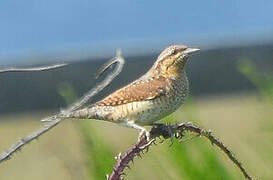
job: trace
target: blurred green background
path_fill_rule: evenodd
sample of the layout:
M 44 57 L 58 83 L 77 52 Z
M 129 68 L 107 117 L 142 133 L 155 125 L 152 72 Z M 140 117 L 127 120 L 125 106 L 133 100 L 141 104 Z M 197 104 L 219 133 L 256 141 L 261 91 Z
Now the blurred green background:
M 184 106 L 161 121 L 170 123 L 181 122 L 192 122 L 204 128 L 209 129 L 227 145 L 243 163 L 252 176 L 258 179 L 273 180 L 273 23 L 273 1 L 256 1 L 242 0 L 220 1 L 213 0 L 203 1 L 145 1 L 67 0 L 27 1 L 13 0 L 0 2 L 0 69 L 11 66 L 26 67 L 67 62 L 68 66 L 55 70 L 40 72 L 8 73 L 0 74 L 0 152 L 4 151 L 17 140 L 41 126 L 40 119 L 57 112 L 72 103 L 99 82 L 93 77 L 100 66 L 115 55 L 115 48 L 122 48 L 126 63 L 122 72 L 111 84 L 87 103 L 93 103 L 138 77 L 149 69 L 162 49 L 172 44 L 183 44 L 200 48 L 201 52 L 190 58 L 187 68 L 190 84 L 190 96 Z M 10 160 L 0 165 L 0 180 L 42 180 L 46 179 L 75 180 L 105 179 L 115 162 L 114 157 L 120 152 L 125 152 L 136 142 L 138 134 L 136 130 L 125 128 L 115 124 L 90 120 L 76 121 L 67 120 L 37 140 L 28 145 Z M 193 180 L 244 179 L 243 175 L 222 152 L 203 138 L 192 138 L 193 134 L 187 134 L 182 144 L 176 140 L 171 148 L 168 141 L 153 147 L 140 159 L 136 159 L 130 170 L 126 170 L 126 179 L 177 179 Z

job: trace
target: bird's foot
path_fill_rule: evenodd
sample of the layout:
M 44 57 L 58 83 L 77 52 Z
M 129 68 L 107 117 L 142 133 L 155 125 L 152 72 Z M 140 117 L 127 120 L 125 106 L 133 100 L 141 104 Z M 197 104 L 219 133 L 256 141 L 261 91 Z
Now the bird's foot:
M 172 146 L 174 142 L 175 133 L 173 131 L 170 125 L 168 125 L 167 128 L 168 133 L 170 137 L 170 141 L 172 143 L 168 146 Z
M 145 135 L 147 143 L 148 142 L 152 139 L 150 139 L 150 134 L 148 130 L 147 130 L 143 127 L 139 125 L 135 124 L 135 122 L 133 121 L 128 121 L 124 123 L 121 124 L 126 126 L 129 127 L 133 128 L 139 130 L 140 130 L 139 136 L 138 137 L 138 141 L 140 141 L 142 137 L 143 136 Z
M 161 134 L 165 140 L 166 139 L 170 138 L 171 143 L 170 146 L 172 145 L 174 141 L 175 133 L 173 130 L 172 125 L 168 124 L 160 123 L 154 123 L 153 125 L 155 129 L 153 130 L 152 128 L 152 133 L 153 131 L 156 135 L 156 131 L 160 132 L 160 136 Z

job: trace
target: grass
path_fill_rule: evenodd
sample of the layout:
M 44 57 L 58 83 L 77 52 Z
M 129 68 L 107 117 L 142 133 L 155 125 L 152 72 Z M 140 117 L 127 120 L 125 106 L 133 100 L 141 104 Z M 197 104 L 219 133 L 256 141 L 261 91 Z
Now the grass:
M 124 128 L 114 124 L 104 122 L 83 120 L 84 121 L 66 121 L 49 133 L 29 145 L 10 160 L 0 165 L 0 179 L 10 180 L 15 179 L 41 180 L 46 179 L 105 179 L 105 174 L 110 172 L 114 162 L 114 156 L 130 148 L 137 138 L 137 131 L 132 129 Z M 272 153 L 273 137 L 272 131 L 273 127 L 265 124 L 272 124 L 272 114 L 261 98 L 250 95 L 235 95 L 233 96 L 227 96 L 209 97 L 189 103 L 164 121 L 194 121 L 203 127 L 210 129 L 230 147 L 240 160 L 242 160 L 251 174 L 260 179 L 271 179 L 273 176 L 273 157 Z M 198 138 L 181 143 L 175 142 L 173 146 L 169 147 L 168 141 L 152 148 L 141 160 L 137 158 L 132 166 L 132 170 L 127 171 L 127 179 L 201 179 L 244 179 L 240 172 L 235 167 L 228 158 L 215 147 L 210 144 L 207 140 Z M 44 112 L 40 113 L 16 114 L 1 116 L 0 135 L 0 152 L 21 137 L 35 129 L 39 126 L 39 120 L 48 113 Z
M 93 128 L 91 123 L 90 123 L 86 121 L 84 122 L 79 123 L 79 129 L 82 133 L 82 138 L 84 142 L 84 147 L 85 151 L 84 156 L 86 160 L 89 174 L 89 177 L 93 177 L 90 179 L 103 180 L 107 177 L 105 175 L 110 173 L 112 171 L 112 167 L 114 163 L 114 158 L 112 158 L 116 155 L 111 151 L 110 146 L 109 148 L 110 145 L 104 143 L 103 140 L 98 137 L 95 128 Z

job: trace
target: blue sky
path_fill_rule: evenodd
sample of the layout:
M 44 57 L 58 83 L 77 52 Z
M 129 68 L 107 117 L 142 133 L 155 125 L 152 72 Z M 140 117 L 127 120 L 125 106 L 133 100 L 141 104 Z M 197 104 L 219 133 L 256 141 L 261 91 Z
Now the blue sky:
M 81 47 L 102 48 L 106 46 L 113 49 L 117 46 L 129 46 L 134 47 L 134 43 L 139 45 L 143 42 L 160 42 L 163 44 L 170 41 L 175 43 L 175 39 L 180 42 L 193 40 L 214 41 L 228 39 L 240 39 L 240 37 L 258 39 L 264 35 L 273 35 L 273 1 L 267 0 L 231 0 L 227 1 L 211 0 L 202 1 L 162 0 L 153 1 L 143 0 L 44 0 L 0 0 L 0 63 L 7 57 L 18 54 L 22 55 L 30 53 L 36 53 L 54 50 L 77 49 L 81 49 Z

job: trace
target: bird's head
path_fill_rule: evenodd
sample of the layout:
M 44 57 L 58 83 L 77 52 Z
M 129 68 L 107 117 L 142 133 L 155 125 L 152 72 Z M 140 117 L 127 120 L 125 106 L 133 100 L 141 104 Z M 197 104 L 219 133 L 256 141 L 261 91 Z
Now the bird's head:
M 172 45 L 163 50 L 159 56 L 153 67 L 157 72 L 165 77 L 173 77 L 178 76 L 184 71 L 185 65 L 190 55 L 200 50 L 201 49 L 195 48 L 190 48 L 186 46 L 182 45 Z

